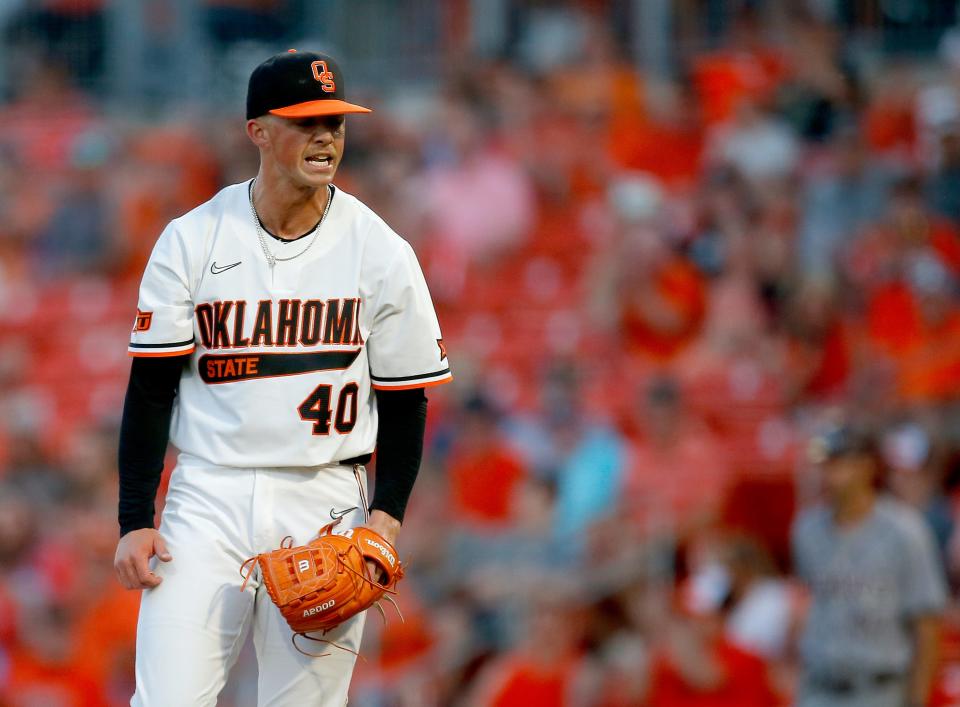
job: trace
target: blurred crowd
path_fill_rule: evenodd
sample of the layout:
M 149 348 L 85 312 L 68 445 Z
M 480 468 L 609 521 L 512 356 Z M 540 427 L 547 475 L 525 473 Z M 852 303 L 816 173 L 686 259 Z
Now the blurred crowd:
M 424 467 L 399 541 L 410 568 L 398 601 L 406 620 L 371 618 L 354 684 L 356 705 L 772 706 L 789 704 L 797 681 L 799 636 L 810 594 L 794 574 L 789 532 L 797 511 L 818 501 L 820 469 L 806 456 L 807 440 L 826 422 L 854 419 L 874 430 L 881 451 L 883 488 L 926 518 L 949 583 L 960 581 L 960 34 L 947 31 L 934 58 L 851 67 L 840 35 L 832 25 L 799 14 L 775 42 L 747 13 L 717 48 L 689 54 L 675 78 L 639 74 L 606 25 L 588 14 L 510 60 L 451 61 L 444 82 L 423 95 L 373 98 L 375 113 L 348 121 L 347 151 L 337 185 L 368 203 L 416 248 L 434 296 L 457 381 L 432 392 Z M 111 571 L 116 539 L 116 435 L 129 365 L 125 352 L 141 271 L 162 226 L 229 184 L 254 176 L 258 157 L 243 133 L 242 116 L 192 110 L 163 120 L 135 121 L 108 115 L 55 62 L 36 62 L 0 109 L 0 705 L 120 705 L 130 698 L 138 594 L 121 590 Z M 960 603 L 944 614 L 940 665 L 931 705 L 960 704 Z M 255 691 L 254 663 L 244 652 L 221 704 L 246 707 Z

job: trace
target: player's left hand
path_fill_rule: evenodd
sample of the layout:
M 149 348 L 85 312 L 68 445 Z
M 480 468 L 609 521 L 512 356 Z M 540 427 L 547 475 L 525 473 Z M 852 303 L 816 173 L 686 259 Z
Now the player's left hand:
M 386 539 L 395 547 L 397 538 L 401 525 L 400 521 L 383 511 L 379 510 L 375 510 L 371 512 L 368 522 L 364 525 L 376 532 Z M 367 561 L 366 565 L 371 577 L 375 578 L 378 581 L 382 581 L 381 572 L 379 568 L 371 561 Z

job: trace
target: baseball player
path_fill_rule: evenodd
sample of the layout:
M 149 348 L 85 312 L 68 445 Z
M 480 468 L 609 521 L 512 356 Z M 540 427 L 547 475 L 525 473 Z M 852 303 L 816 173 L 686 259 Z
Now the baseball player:
M 792 531 L 797 574 L 810 586 L 812 600 L 801 642 L 803 668 L 798 707 L 919 707 L 927 704 L 936 662 L 939 617 L 946 602 L 946 589 L 931 532 L 918 512 L 895 499 L 877 494 L 873 481 L 879 470 L 874 440 L 866 431 L 851 425 L 840 425 L 814 438 L 811 450 L 822 471 L 827 503 L 800 514 Z
M 159 237 L 145 271 L 129 351 L 134 356 L 122 420 L 119 449 L 121 537 L 114 562 L 119 579 L 128 589 L 144 589 L 138 625 L 135 705 L 214 705 L 250 628 L 259 665 L 258 705 L 344 705 L 364 619 L 355 615 L 326 637 L 342 648 L 315 659 L 301 654 L 291 642 L 291 633 L 255 575 L 241 592 L 239 568 L 244 559 L 276 548 L 285 536 L 302 545 L 333 519 L 341 518 L 341 530 L 364 524 L 394 543 L 420 463 L 426 412 L 424 388 L 452 380 L 445 349 L 426 283 L 411 247 L 364 204 L 332 184 L 344 150 L 345 114 L 370 112 L 344 100 L 344 76 L 331 56 L 293 51 L 270 58 L 253 71 L 248 86 L 246 131 L 261 155 L 257 177 L 225 188 L 209 201 L 170 223 Z M 153 506 L 168 438 L 179 450 L 159 530 L 154 529 Z M 364 465 L 378 448 L 377 485 L 368 503 Z

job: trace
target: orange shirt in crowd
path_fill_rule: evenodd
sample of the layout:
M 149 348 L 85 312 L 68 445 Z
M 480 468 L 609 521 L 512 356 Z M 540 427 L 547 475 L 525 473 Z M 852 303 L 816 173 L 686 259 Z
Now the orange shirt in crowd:
M 619 118 L 612 121 L 608 131 L 607 149 L 614 162 L 625 169 L 647 172 L 657 176 L 669 185 L 694 182 L 699 173 L 703 139 L 701 131 L 642 119 Z
M 801 333 L 795 334 L 789 338 L 785 352 L 784 366 L 789 377 L 791 385 L 804 394 L 820 400 L 834 398 L 844 393 L 852 370 L 853 334 L 847 324 L 839 319 L 828 325 L 825 331 L 812 335 Z
M 928 703 L 930 707 L 954 707 L 960 703 L 960 627 L 957 623 L 955 617 L 948 616 L 942 625 L 940 647 L 940 656 L 939 667 L 933 685 Z
M 503 524 L 509 521 L 511 513 L 511 502 L 518 484 L 525 476 L 525 470 L 514 454 L 503 448 L 494 447 L 487 449 L 455 454 L 449 467 L 450 490 L 453 510 L 458 520 L 483 524 Z
M 48 664 L 25 652 L 12 652 L 7 674 L 0 684 L 0 703 L 15 705 L 55 705 L 59 707 L 107 707 L 108 703 L 102 685 L 71 664 Z M 95 645 L 89 649 L 96 650 Z
M 846 328 L 842 322 L 836 322 L 826 333 L 823 339 L 819 343 L 819 350 L 815 352 L 816 360 L 812 361 L 810 378 L 806 380 L 806 392 L 814 396 L 827 396 L 836 394 L 842 391 L 849 377 L 850 369 L 850 345 Z
M 723 677 L 719 685 L 711 689 L 693 686 L 687 683 L 677 668 L 662 656 L 655 660 L 652 670 L 651 687 L 648 703 L 649 707 L 775 707 L 779 702 L 770 685 L 765 664 L 761 659 L 720 639 L 714 648 L 713 656 L 720 663 Z
M 706 288 L 702 277 L 690 263 L 681 257 L 676 257 L 660 267 L 652 276 L 652 281 L 626 293 L 621 318 L 621 325 L 626 347 L 629 351 L 664 361 L 672 358 L 693 340 L 699 332 L 706 313 Z M 649 307 L 663 307 L 676 319 L 676 325 L 666 328 L 650 320 L 646 313 Z
M 435 645 L 436 637 L 430 622 L 429 610 L 420 603 L 412 591 L 401 593 L 396 600 L 403 617 L 401 621 L 398 616 L 389 616 L 389 620 L 385 623 L 379 638 L 379 668 L 387 672 L 401 669 L 426 657 Z M 392 611 L 392 607 L 384 606 L 385 611 Z
M 490 707 L 534 707 L 561 706 L 569 703 L 570 684 L 576 673 L 576 659 L 572 657 L 554 662 L 540 662 L 517 654 L 505 658 L 500 665 L 494 684 L 492 693 L 484 703 Z
M 693 64 L 693 80 L 701 100 L 704 119 L 710 125 L 730 118 L 738 102 L 744 98 L 762 101 L 768 98 L 786 75 L 787 67 L 781 56 L 771 51 L 760 50 L 756 51 L 720 51 L 696 57 Z
M 913 294 L 905 283 L 897 281 L 888 284 L 878 289 L 871 298 L 868 304 L 867 317 L 868 334 L 873 344 L 893 357 L 900 356 L 917 347 L 922 336 L 922 324 Z
M 868 107 L 863 119 L 863 128 L 868 144 L 873 151 L 881 152 L 916 144 L 916 126 L 914 116 L 915 108 L 911 102 L 893 99 L 895 100 L 878 100 Z
M 886 354 L 896 369 L 898 392 L 904 399 L 921 402 L 955 397 L 960 391 L 960 311 L 955 310 L 946 314 L 942 321 L 933 326 L 925 320 L 915 295 L 907 285 L 901 282 L 892 282 L 880 288 L 869 301 L 867 315 L 867 335 L 869 344 Z
M 132 661 L 135 649 L 137 620 L 141 593 L 126 590 L 117 582 L 111 581 L 106 584 L 105 591 L 93 607 L 80 617 L 75 630 L 75 647 L 72 662 L 81 673 L 101 684 L 106 684 L 112 676 L 133 667 Z
M 953 312 L 948 316 L 947 320 L 934 330 L 926 330 L 914 350 L 901 361 L 898 390 L 902 398 L 908 401 L 923 403 L 940 401 L 957 397 L 960 392 L 960 312 Z

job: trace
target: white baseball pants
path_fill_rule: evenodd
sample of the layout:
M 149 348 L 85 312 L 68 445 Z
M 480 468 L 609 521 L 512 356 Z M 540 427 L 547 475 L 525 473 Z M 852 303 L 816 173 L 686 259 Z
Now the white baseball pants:
M 277 548 L 284 536 L 291 535 L 295 545 L 310 541 L 335 513 L 348 509 L 337 532 L 365 522 L 366 474 L 363 467 L 339 465 L 305 468 L 244 469 L 217 467 L 182 454 L 171 478 L 160 528 L 173 560 L 163 563 L 153 558 L 151 568 L 164 580 L 158 587 L 143 591 L 137 630 L 136 691 L 130 703 L 135 707 L 197 707 L 214 705 L 251 626 L 258 665 L 258 707 L 313 705 L 344 707 L 356 656 L 344 650 L 298 638 L 298 644 L 308 652 L 328 654 L 311 658 L 298 652 L 290 641 L 292 633 L 255 572 L 242 592 L 239 568 L 246 558 Z M 354 651 L 359 651 L 364 618 L 361 613 L 324 637 Z

